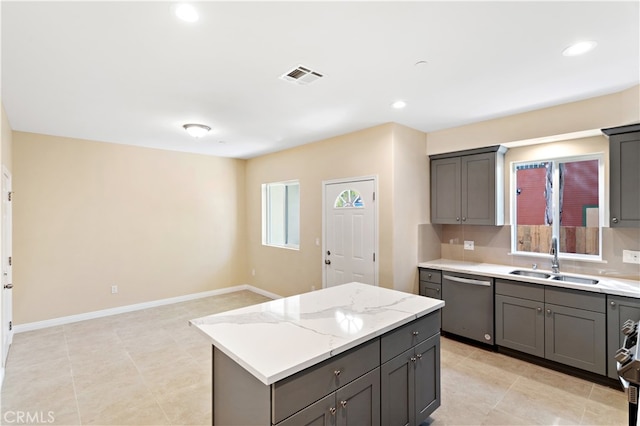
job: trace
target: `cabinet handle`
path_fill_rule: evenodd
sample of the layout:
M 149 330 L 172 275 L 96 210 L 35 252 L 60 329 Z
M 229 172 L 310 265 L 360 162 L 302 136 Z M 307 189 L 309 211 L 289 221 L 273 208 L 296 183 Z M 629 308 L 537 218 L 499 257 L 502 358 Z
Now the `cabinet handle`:
M 341 373 L 341 370 L 334 370 L 334 374 L 337 378 Z
M 413 331 L 412 334 L 413 336 L 417 336 L 419 335 L 419 331 Z
M 610 304 L 611 306 L 615 306 L 616 305 L 615 301 L 611 301 Z
M 542 310 L 541 306 L 540 308 L 539 306 L 537 309 L 538 312 L 541 312 Z
M 336 408 L 335 407 L 331 407 L 329 410 L 331 414 L 331 415 L 335 415 L 336 411 Z
M 343 408 L 346 408 L 347 404 L 347 401 L 346 400 L 342 400 L 340 403 Z
M 546 310 L 547 314 L 551 314 L 552 313 L 551 309 L 548 309 Z
M 613 223 L 617 223 L 619 222 L 618 218 L 614 217 L 613 216 L 612 221 Z

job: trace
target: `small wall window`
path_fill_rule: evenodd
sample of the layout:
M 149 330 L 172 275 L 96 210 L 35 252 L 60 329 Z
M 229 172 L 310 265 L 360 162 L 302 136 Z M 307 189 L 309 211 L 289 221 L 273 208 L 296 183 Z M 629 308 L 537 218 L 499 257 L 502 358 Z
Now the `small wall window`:
M 365 207 L 360 194 L 357 190 L 349 189 L 351 190 L 345 190 L 340 193 L 336 199 L 334 203 L 334 208 L 338 209 L 345 208 L 363 208 Z
M 300 194 L 298 181 L 289 181 L 285 182 L 270 183 L 262 185 L 262 243 L 266 245 L 295 249 L 299 249 L 300 235 Z
M 564 257 L 582 259 L 601 259 L 601 249 L 604 197 L 604 183 L 602 155 L 592 155 L 566 158 L 558 158 L 541 161 L 513 163 L 512 174 L 513 191 L 512 196 L 512 251 L 517 254 L 550 254 L 552 236 L 556 237 L 559 243 L 559 253 Z

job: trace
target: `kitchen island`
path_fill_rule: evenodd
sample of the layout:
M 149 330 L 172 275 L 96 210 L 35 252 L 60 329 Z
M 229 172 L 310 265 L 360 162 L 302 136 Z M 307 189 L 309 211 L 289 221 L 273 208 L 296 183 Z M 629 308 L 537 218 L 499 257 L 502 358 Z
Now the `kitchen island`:
M 359 283 L 351 283 L 267 302 L 194 320 L 190 323 L 211 339 L 213 349 L 213 425 L 277 425 L 334 424 L 390 424 L 399 420 L 405 424 L 419 424 L 440 405 L 440 317 L 437 311 L 445 305 L 443 301 Z

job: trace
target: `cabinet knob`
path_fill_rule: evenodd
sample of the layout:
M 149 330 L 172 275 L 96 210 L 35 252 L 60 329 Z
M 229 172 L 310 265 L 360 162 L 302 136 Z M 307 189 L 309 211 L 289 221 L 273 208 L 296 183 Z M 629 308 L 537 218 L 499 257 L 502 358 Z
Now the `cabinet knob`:
M 430 273 L 428 273 L 428 278 L 432 278 L 432 274 Z
M 462 220 L 464 222 L 468 219 L 465 217 L 463 217 Z
M 416 356 L 417 359 L 421 359 L 422 358 L 422 354 L 420 353 L 419 352 Z
M 615 306 L 616 305 L 615 301 L 611 301 L 610 304 L 611 306 Z
M 413 336 L 417 336 L 419 335 L 419 331 L 413 331 L 412 334 Z
M 541 312 L 542 310 L 541 306 L 540 308 L 539 306 L 537 309 L 538 312 Z
M 460 221 L 460 217 L 456 217 L 456 221 L 460 222 L 458 221 Z
M 337 378 L 341 373 L 341 370 L 334 370 L 334 374 Z
M 415 363 L 417 359 L 416 357 L 412 356 L 410 359 L 411 361 Z
M 546 310 L 547 314 L 551 314 L 552 313 L 551 309 L 548 309 Z
M 440 288 L 437 288 L 436 291 L 438 293 L 440 293 Z
M 343 408 L 346 408 L 347 404 L 347 401 L 346 400 L 342 400 L 340 403 Z
M 612 221 L 613 223 L 617 223 L 619 222 L 618 218 L 614 217 L 613 216 Z
M 336 411 L 336 408 L 335 407 L 331 407 L 329 410 L 331 414 L 331 415 L 335 415 Z

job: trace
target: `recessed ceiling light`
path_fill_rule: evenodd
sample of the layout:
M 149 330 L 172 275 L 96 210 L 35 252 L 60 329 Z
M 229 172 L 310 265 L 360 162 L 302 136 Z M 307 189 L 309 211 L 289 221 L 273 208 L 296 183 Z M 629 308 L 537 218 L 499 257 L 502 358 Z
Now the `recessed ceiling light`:
M 195 8 L 188 4 L 179 4 L 175 9 L 175 13 L 178 18 L 184 21 L 189 22 L 194 22 L 198 21 L 199 17 L 197 12 Z
M 406 107 L 406 102 L 400 100 L 395 102 L 391 105 L 391 106 L 396 109 L 401 109 L 405 107 Z
M 199 138 L 207 134 L 211 129 L 209 126 L 204 125 L 200 124 L 191 123 L 189 124 L 184 124 L 183 127 L 187 132 L 189 135 L 195 138 Z
M 597 43 L 594 41 L 582 41 L 572 45 L 568 47 L 562 52 L 563 56 L 576 56 L 581 55 L 590 51 L 596 47 Z

